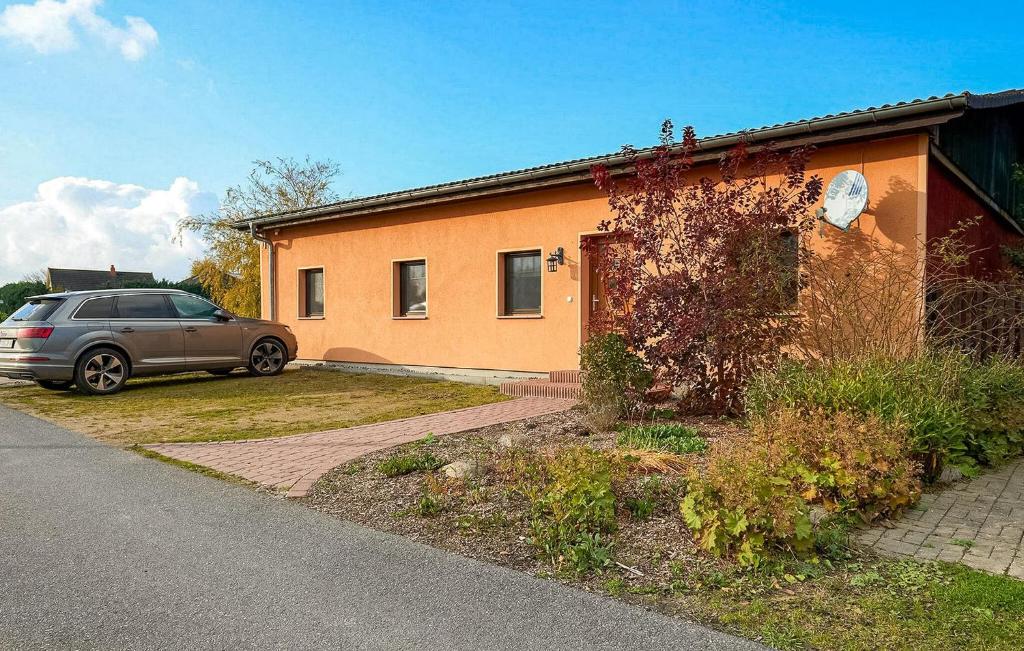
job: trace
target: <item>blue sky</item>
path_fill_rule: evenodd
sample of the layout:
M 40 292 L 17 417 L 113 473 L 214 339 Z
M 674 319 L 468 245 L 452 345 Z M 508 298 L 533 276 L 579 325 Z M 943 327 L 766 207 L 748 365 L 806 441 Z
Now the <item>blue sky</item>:
M 179 176 L 193 183 L 187 209 L 208 208 L 225 186 L 242 180 L 253 159 L 280 156 L 332 158 L 344 169 L 336 187 L 342 195 L 364 195 L 617 150 L 623 143 L 651 144 L 664 117 L 692 124 L 705 135 L 950 91 L 986 92 L 1024 86 L 1024 3 L 839 3 L 615 2 L 239 2 L 75 0 L 108 24 L 69 21 L 72 39 L 42 52 L 21 34 L 0 31 L 0 208 L 38 200 L 41 182 L 70 176 L 144 188 L 169 190 Z M 134 50 L 124 50 L 126 15 L 141 18 L 156 34 L 142 33 Z

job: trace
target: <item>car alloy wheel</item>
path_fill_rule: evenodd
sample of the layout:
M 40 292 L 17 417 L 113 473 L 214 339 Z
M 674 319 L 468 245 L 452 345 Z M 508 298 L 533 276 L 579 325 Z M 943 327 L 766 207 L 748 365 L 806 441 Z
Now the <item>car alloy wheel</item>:
M 86 363 L 83 370 L 83 377 L 86 383 L 95 391 L 103 393 L 113 390 L 124 382 L 126 373 L 124 365 L 120 359 L 108 353 L 98 353 L 89 359 Z
M 253 350 L 250 359 L 250 368 L 255 372 L 261 375 L 272 375 L 281 370 L 285 362 L 285 352 L 280 344 L 272 340 L 264 340 L 258 344 Z

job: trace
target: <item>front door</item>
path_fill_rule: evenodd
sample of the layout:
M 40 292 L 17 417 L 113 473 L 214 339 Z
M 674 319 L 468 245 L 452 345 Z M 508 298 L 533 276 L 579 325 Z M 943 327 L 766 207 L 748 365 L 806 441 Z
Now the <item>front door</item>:
M 584 285 L 584 291 L 585 303 L 581 305 L 583 330 L 582 338 L 585 342 L 589 333 L 596 328 L 604 328 L 609 326 L 612 314 L 606 290 L 608 281 L 606 271 L 600 262 L 610 246 L 615 246 L 616 236 L 609 234 L 587 236 L 584 241 L 583 258 L 585 268 Z
M 588 322 L 593 323 L 598 323 L 605 319 L 607 314 L 607 307 L 606 285 L 604 275 L 599 265 L 595 263 L 589 265 L 589 294 L 587 306 L 588 312 Z

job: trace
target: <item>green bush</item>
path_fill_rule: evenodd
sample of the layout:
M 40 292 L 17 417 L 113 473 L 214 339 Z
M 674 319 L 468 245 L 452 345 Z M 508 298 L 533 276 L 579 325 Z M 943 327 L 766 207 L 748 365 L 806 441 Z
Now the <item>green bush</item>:
M 696 535 L 701 548 L 719 555 L 735 555 L 742 565 L 758 565 L 767 549 L 777 549 L 793 553 L 811 553 L 816 538 L 809 516 L 809 504 L 818 503 L 830 514 L 857 516 L 865 522 L 896 514 L 914 503 L 920 495 L 919 466 L 909 458 L 909 442 L 905 426 L 886 423 L 876 416 L 863 417 L 847 412 L 831 414 L 783 409 L 755 423 L 748 437 L 725 441 L 716 447 L 704 477 L 692 479 L 680 507 L 686 523 Z
M 621 447 L 664 451 L 680 454 L 696 453 L 705 451 L 707 447 L 707 441 L 699 435 L 695 428 L 675 423 L 657 423 L 655 424 L 631 425 L 622 427 L 617 438 L 617 444 Z
M 996 359 L 973 368 L 965 375 L 962 386 L 962 392 L 967 430 L 964 455 L 985 465 L 995 465 L 1024 452 L 1024 369 L 1018 364 Z
M 814 365 L 792 362 L 783 365 L 775 372 L 756 375 L 748 386 L 746 408 L 752 420 L 763 418 L 782 408 L 809 410 L 821 409 L 828 413 L 850 412 L 876 416 L 888 423 L 904 423 L 909 430 L 913 451 L 923 463 L 926 476 L 933 479 L 944 464 L 952 464 L 968 475 L 975 473 L 979 464 L 992 464 L 1024 452 L 1024 413 L 1019 398 L 1024 394 L 1024 366 L 999 359 L 977 364 L 959 353 L 929 352 L 907 361 L 878 358 Z
M 531 541 L 546 559 L 557 567 L 567 566 L 578 572 L 600 569 L 610 563 L 610 537 L 616 530 L 615 506 L 616 502 L 612 484 L 620 469 L 617 462 L 607 455 L 584 446 L 567 448 L 545 463 L 539 482 L 527 488 L 527 495 L 531 501 Z
M 753 447 L 745 446 L 732 454 L 714 456 L 707 478 L 691 477 L 685 496 L 680 504 L 680 512 L 687 526 L 691 529 L 700 548 L 717 556 L 734 556 L 742 566 L 757 567 L 763 559 L 766 548 L 779 549 L 804 554 L 813 548 L 813 528 L 806 503 L 792 485 L 794 477 L 785 459 L 775 459 L 779 465 L 763 465 L 772 461 Z
M 415 453 L 398 455 L 388 458 L 379 464 L 378 469 L 382 474 L 388 477 L 395 477 L 417 472 L 431 472 L 443 466 L 445 462 L 429 452 L 417 452 Z
M 645 393 L 653 384 L 653 375 L 642 359 L 630 350 L 626 341 L 620 334 L 610 333 L 590 337 L 580 350 L 580 360 L 582 375 L 583 403 L 588 410 L 603 415 L 603 421 L 599 429 L 609 429 L 616 418 L 624 416 L 633 417 L 642 406 Z

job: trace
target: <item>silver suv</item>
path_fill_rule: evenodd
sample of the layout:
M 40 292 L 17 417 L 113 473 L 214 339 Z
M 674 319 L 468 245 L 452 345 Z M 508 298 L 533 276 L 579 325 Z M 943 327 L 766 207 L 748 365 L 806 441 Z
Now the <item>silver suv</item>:
M 275 322 L 237 317 L 204 299 L 179 290 L 125 289 L 56 293 L 32 297 L 0 325 L 0 377 L 31 379 L 45 389 L 62 390 L 74 387 L 84 394 L 110 394 L 121 390 L 129 377 L 204 370 L 214 374 L 226 374 L 243 365 L 252 375 L 264 376 L 280 374 L 287 362 L 296 358 L 297 341 L 287 326 Z

